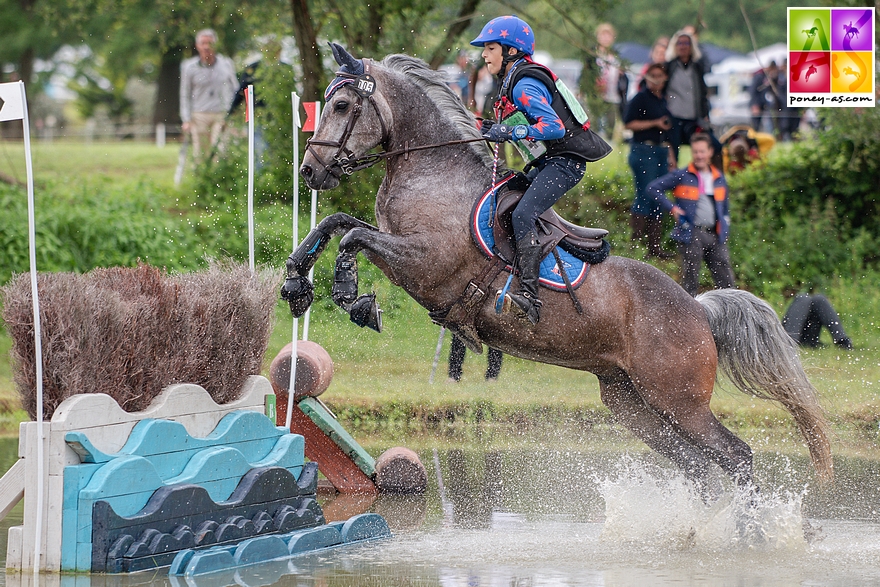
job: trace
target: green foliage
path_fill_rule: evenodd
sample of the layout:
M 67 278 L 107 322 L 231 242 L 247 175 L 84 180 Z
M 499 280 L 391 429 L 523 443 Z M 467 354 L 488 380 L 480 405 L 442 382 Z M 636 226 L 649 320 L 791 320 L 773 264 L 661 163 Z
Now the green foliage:
M 76 64 L 77 71 L 74 79 L 68 83 L 68 87 L 78 95 L 75 101 L 77 110 L 85 118 L 93 118 L 99 106 L 105 106 L 111 120 L 118 123 L 131 116 L 134 102 L 125 96 L 127 74 L 121 71 L 112 69 L 98 63 L 100 60 L 92 56 Z
M 37 269 L 42 272 L 86 272 L 96 267 L 137 266 L 138 260 L 173 270 L 187 270 L 202 266 L 205 249 L 185 216 L 162 210 L 157 215 L 157 204 L 166 198 L 148 183 L 140 183 L 134 191 L 107 188 L 96 190 L 91 187 L 80 186 L 69 192 L 62 186 L 49 186 L 41 191 L 40 201 L 35 210 Z M 12 274 L 28 272 L 27 197 L 22 189 L 0 184 L 0 205 L 4 210 L 0 233 L 0 283 L 6 283 Z
M 880 172 L 880 114 L 874 109 L 826 109 L 822 115 L 823 128 L 815 137 L 789 147 L 784 145 L 777 148 L 765 165 L 754 166 L 731 178 L 731 213 L 734 220 L 730 246 L 737 276 L 745 284 L 759 293 L 780 289 L 821 288 L 841 274 L 854 277 L 878 263 L 877 247 L 880 242 L 880 190 L 876 185 Z

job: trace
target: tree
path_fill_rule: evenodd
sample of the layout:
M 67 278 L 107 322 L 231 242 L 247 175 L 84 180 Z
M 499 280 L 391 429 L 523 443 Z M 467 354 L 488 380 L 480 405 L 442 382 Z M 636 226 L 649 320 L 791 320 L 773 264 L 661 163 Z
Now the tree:
M 317 101 L 321 96 L 321 88 L 323 84 L 324 76 L 317 36 L 317 30 L 313 25 L 313 21 L 307 0 L 291 0 L 292 18 L 293 31 L 297 46 L 303 74 L 303 96 L 306 101 Z
M 58 33 L 52 22 L 44 18 L 37 8 L 37 0 L 0 0 L 0 37 L 0 83 L 12 80 L 23 80 L 28 87 L 28 99 L 29 103 L 39 88 L 34 86 L 34 60 L 50 58 L 64 42 L 64 37 Z M 5 135 L 17 137 L 21 135 L 22 125 L 1 123 Z M 6 72 L 6 63 L 13 66 L 8 76 Z
M 136 75 L 157 83 L 157 97 L 154 109 L 154 122 L 179 123 L 178 106 L 179 68 L 182 60 L 191 55 L 196 31 L 205 28 L 214 28 L 218 34 L 218 51 L 233 56 L 250 40 L 252 29 L 248 26 L 250 17 L 256 12 L 264 14 L 282 5 L 281 0 L 273 2 L 246 2 L 227 0 L 208 2 L 180 2 L 176 0 L 54 0 L 41 6 L 40 12 L 45 19 L 56 24 L 57 30 L 67 31 L 67 37 L 75 37 L 88 44 L 99 57 L 101 65 L 117 72 L 125 72 L 121 79 Z M 265 19 L 271 22 L 278 19 Z

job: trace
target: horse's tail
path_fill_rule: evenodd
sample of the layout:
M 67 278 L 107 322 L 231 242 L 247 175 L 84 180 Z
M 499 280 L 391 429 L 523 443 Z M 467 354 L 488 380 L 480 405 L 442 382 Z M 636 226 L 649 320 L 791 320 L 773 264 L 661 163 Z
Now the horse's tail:
M 817 391 L 808 379 L 800 361 L 796 344 L 783 328 L 775 312 L 767 303 L 746 291 L 731 289 L 720 289 L 707 292 L 696 297 L 706 312 L 717 348 L 719 367 L 738 389 L 753 396 L 778 401 L 790 412 L 805 439 L 820 480 L 827 482 L 833 481 L 833 463 L 831 455 L 829 436 L 830 429 L 818 401 Z

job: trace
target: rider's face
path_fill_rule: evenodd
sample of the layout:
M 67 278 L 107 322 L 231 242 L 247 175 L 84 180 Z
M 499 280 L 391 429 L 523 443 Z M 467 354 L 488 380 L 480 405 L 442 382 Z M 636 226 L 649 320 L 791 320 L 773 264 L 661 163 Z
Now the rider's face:
M 488 71 L 493 75 L 497 75 L 501 71 L 504 53 L 504 46 L 496 42 L 489 42 L 484 45 L 481 56 L 485 60 Z

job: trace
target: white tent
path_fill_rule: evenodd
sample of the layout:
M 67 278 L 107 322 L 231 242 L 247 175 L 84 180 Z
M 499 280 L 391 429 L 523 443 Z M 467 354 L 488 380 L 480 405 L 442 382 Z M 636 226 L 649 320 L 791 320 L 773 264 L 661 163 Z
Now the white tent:
M 773 60 L 781 67 L 783 61 L 787 60 L 788 50 L 786 44 L 780 42 L 757 50 L 750 53 L 743 57 L 730 57 L 712 66 L 711 71 L 717 74 L 742 73 L 747 73 L 752 74 L 765 67 Z

